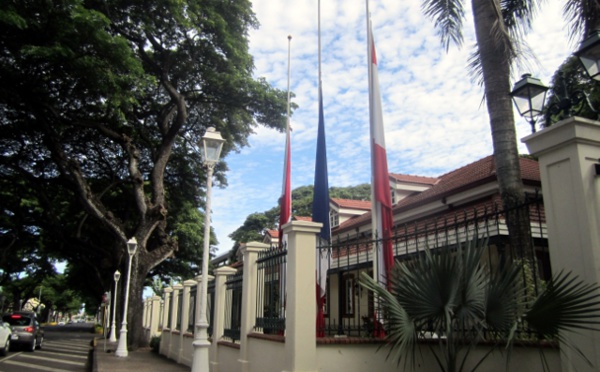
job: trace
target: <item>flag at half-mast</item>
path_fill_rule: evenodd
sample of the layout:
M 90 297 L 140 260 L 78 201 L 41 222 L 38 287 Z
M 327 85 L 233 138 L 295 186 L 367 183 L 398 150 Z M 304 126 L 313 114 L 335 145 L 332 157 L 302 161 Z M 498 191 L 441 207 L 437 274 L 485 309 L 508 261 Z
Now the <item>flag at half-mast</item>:
M 374 239 L 378 241 L 377 248 L 377 269 L 378 275 L 377 280 L 381 283 L 385 283 L 389 290 L 390 283 L 388 280 L 394 261 L 392 242 L 393 217 L 390 186 L 389 179 L 382 112 L 381 95 L 379 87 L 378 68 L 376 50 L 371 26 L 369 21 L 368 30 L 369 85 L 369 100 L 371 147 L 372 185 L 373 200 L 372 205 L 372 218 Z
M 290 50 L 291 36 L 288 36 L 288 77 L 287 110 L 286 133 L 286 137 L 284 161 L 283 174 L 282 193 L 279 200 L 280 206 L 279 231 L 279 242 L 281 246 L 286 240 L 283 234 L 282 227 L 286 224 L 291 221 L 291 206 L 292 202 L 291 187 L 291 147 L 290 124 Z
M 316 289 L 317 311 L 317 337 L 324 337 L 324 330 L 325 326 L 324 317 L 324 304 L 326 293 L 326 282 L 328 266 L 328 248 L 330 241 L 331 233 L 329 215 L 329 195 L 328 176 L 325 132 L 322 93 L 321 88 L 319 85 L 319 114 L 316 155 L 314 186 L 314 192 L 312 210 L 312 221 L 322 223 L 322 227 L 320 232 L 317 237 L 316 272 Z
M 329 249 L 331 237 L 330 219 L 329 196 L 328 173 L 325 128 L 323 105 L 321 67 L 321 9 L 319 0 L 318 3 L 318 101 L 318 125 L 315 170 L 312 212 L 312 221 L 323 224 L 317 237 L 316 262 L 316 301 L 317 307 L 316 330 L 316 337 L 325 337 L 325 328 L 324 309 L 326 294 L 327 273 L 329 266 Z

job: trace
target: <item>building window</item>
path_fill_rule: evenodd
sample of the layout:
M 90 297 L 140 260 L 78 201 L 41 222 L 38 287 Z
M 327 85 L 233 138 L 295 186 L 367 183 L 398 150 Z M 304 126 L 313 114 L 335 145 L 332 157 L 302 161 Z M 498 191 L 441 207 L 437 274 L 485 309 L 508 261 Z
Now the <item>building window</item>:
M 335 227 L 339 225 L 339 213 L 334 211 L 331 211 L 330 214 L 330 226 L 331 228 Z
M 391 197 L 392 205 L 395 205 L 397 201 L 396 200 L 395 190 L 394 188 L 390 188 L 391 190 Z

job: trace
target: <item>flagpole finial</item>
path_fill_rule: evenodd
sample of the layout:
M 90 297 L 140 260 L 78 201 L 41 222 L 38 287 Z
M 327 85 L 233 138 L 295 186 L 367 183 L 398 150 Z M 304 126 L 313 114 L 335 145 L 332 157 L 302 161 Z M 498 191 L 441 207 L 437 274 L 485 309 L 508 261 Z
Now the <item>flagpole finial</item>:
M 288 35 L 288 40 L 291 40 L 292 38 L 292 36 L 290 35 Z

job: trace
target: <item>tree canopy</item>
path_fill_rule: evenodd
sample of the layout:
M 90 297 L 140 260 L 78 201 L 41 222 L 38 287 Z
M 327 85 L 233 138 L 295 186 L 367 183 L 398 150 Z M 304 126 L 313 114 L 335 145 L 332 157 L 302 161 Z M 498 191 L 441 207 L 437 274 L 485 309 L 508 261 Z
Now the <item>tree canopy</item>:
M 280 208 L 281 207 L 277 206 L 263 212 L 256 212 L 247 216 L 242 226 L 241 226 L 228 236 L 235 242 L 232 250 L 237 250 L 240 243 L 245 243 L 251 241 L 263 241 L 264 233 L 267 229 L 274 229 L 278 227 Z M 296 217 L 301 216 L 310 217 L 312 213 L 313 191 L 313 185 L 308 186 L 302 186 L 292 190 L 292 216 Z M 345 187 L 330 187 L 329 193 L 330 198 L 334 198 L 358 200 L 370 200 L 371 189 L 369 184 L 361 184 L 361 185 Z
M 149 272 L 167 259 L 177 256 L 193 261 L 186 269 L 199 265 L 200 236 L 189 227 L 203 220 L 195 210 L 204 206 L 206 175 L 197 151 L 198 143 L 208 127 L 215 127 L 226 140 L 222 156 L 247 144 L 247 138 L 258 124 L 281 130 L 285 125 L 287 93 L 270 86 L 265 80 L 253 76 L 253 61 L 248 51 L 248 32 L 258 24 L 247 0 L 220 2 L 152 0 L 143 2 L 82 0 L 38 1 L 7 0 L 0 4 L 0 123 L 0 177 L 13 192 L 9 211 L 4 216 L 22 213 L 31 227 L 10 226 L 21 222 L 10 218 L 2 218 L 2 248 L 41 246 L 50 253 L 39 256 L 64 258 L 77 267 L 69 272 L 84 275 L 98 296 L 112 283 L 112 273 L 119 267 L 123 273 L 128 259 L 124 243 L 136 236 L 138 249 L 133 262 L 131 298 L 140 298 L 143 284 Z M 139 317 L 132 317 L 130 339 L 133 347 L 137 346 Z M 214 175 L 220 184 L 225 185 L 226 163 L 220 162 Z M 132 306 L 129 314 L 139 310 Z

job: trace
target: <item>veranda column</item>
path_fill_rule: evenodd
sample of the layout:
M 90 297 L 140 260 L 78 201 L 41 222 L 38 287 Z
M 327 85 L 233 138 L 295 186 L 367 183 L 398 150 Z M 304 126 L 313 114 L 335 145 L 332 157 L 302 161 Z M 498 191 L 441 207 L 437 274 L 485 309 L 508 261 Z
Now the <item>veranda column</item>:
M 285 348 L 286 372 L 294 372 L 298 371 L 307 372 L 317 371 L 316 354 L 316 238 L 323 224 L 304 221 L 293 221 L 283 226 L 283 233 L 288 235 L 287 272 L 286 287 L 286 327 Z
M 211 372 L 219 372 L 219 367 L 218 342 L 223 334 L 224 332 L 225 307 L 226 289 L 226 284 L 227 276 L 235 274 L 238 271 L 234 268 L 225 266 L 214 270 L 215 278 L 215 292 L 213 308 L 214 315 L 212 327 L 212 343 L 210 351 L 210 364 Z
M 269 248 L 269 245 L 257 242 L 250 242 L 239 248 L 243 256 L 244 265 L 243 270 L 243 283 L 242 294 L 241 315 L 240 338 L 240 354 L 241 372 L 247 372 L 249 367 L 247 335 L 252 331 L 256 321 L 257 281 L 257 266 L 256 262 L 259 253 Z
M 162 322 L 163 328 L 161 332 L 161 340 L 159 348 L 160 354 L 167 356 L 169 351 L 171 340 L 171 330 L 169 322 L 169 317 L 171 301 L 171 295 L 173 291 L 172 287 L 167 287 L 163 289 L 163 317 Z
M 596 172 L 600 157 L 600 122 L 577 117 L 573 117 L 557 123 L 523 139 L 531 154 L 539 158 L 544 204 L 548 233 L 549 249 L 553 274 L 562 270 L 571 271 L 587 283 L 600 283 L 600 177 Z M 562 334 L 575 344 L 592 363 L 595 367 L 589 367 L 576 352 L 568 348 L 561 348 L 562 372 L 575 371 L 583 372 L 600 370 L 600 333 L 577 330 L 578 334 L 568 333 Z

